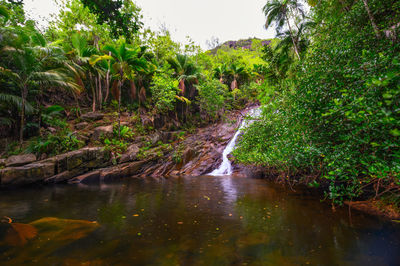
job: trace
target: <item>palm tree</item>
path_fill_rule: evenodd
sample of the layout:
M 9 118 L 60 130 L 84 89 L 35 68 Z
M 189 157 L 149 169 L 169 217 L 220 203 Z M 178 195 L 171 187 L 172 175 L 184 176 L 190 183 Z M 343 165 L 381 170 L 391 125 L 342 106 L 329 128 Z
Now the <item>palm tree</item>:
M 14 46 L 7 46 L 2 49 L 2 52 L 5 52 L 10 60 L 9 66 L 0 67 L 0 72 L 10 80 L 19 90 L 21 95 L 20 112 L 20 124 L 19 139 L 21 146 L 23 141 L 23 133 L 25 121 L 26 107 L 30 105 L 27 104 L 27 98 L 30 90 L 38 84 L 41 85 L 54 85 L 72 88 L 78 88 L 77 84 L 68 81 L 64 75 L 56 69 L 51 69 L 46 66 L 46 62 L 51 58 L 48 56 L 40 56 L 39 52 L 45 51 L 44 46 L 46 42 L 42 36 L 35 30 L 29 27 L 17 29 L 15 37 Z
M 231 64 L 229 68 L 230 72 L 233 77 L 233 80 L 231 84 L 231 89 L 232 91 L 239 88 L 238 83 L 239 76 L 240 77 L 244 77 L 248 76 L 248 74 L 244 66 L 233 63 L 234 64 Z
M 92 93 L 92 111 L 95 112 L 96 110 L 96 93 L 95 86 L 93 84 L 93 79 L 98 75 L 99 69 L 94 68 L 89 62 L 90 58 L 97 53 L 96 48 L 88 45 L 87 39 L 83 35 L 76 33 L 71 36 L 72 50 L 68 53 L 72 55 L 72 60 L 78 65 L 86 70 L 89 75 L 89 81 Z M 76 75 L 76 82 L 84 88 L 84 84 L 82 80 L 86 75 Z
M 219 67 L 214 68 L 214 77 L 219 79 L 219 80 L 223 85 L 224 83 L 224 78 L 229 72 L 226 64 L 225 63 L 218 66 Z
M 267 29 L 273 24 L 275 24 L 276 31 L 278 32 L 287 24 L 293 44 L 294 50 L 299 60 L 300 56 L 299 50 L 298 43 L 296 42 L 291 23 L 291 19 L 295 19 L 298 17 L 304 18 L 304 11 L 301 3 L 296 0 L 271 0 L 263 7 L 263 11 L 266 17 L 266 22 L 265 26 Z
M 254 64 L 253 66 L 252 73 L 252 77 L 253 75 L 256 79 L 257 84 L 259 84 L 264 80 L 265 74 L 267 71 L 267 66 L 264 64 Z
M 131 96 L 133 100 L 138 98 L 139 102 L 138 108 L 140 112 L 140 106 L 142 102 L 146 101 L 147 95 L 146 88 L 151 82 L 152 77 L 157 70 L 157 62 L 155 59 L 153 54 L 145 51 L 149 48 L 143 45 L 140 49 L 139 57 L 147 61 L 147 69 L 139 69 L 136 73 L 136 78 L 137 84 L 139 88 L 139 92 L 137 89 L 135 82 L 131 80 Z M 137 93 L 138 92 L 138 96 Z
M 8 11 L 6 7 L 2 6 L 0 6 L 0 16 L 4 17 L 5 22 L 6 21 L 9 19 L 9 15 L 10 16 Z
M 174 71 L 174 77 L 178 78 L 179 84 L 179 88 L 183 97 L 187 93 L 190 99 L 194 93 L 192 89 L 193 88 L 192 84 L 197 84 L 200 76 L 200 72 L 195 65 L 190 59 L 187 55 L 177 54 L 175 57 L 171 57 L 166 60 L 170 65 Z M 189 91 L 185 92 L 187 87 L 189 87 Z
M 119 128 L 118 133 L 120 138 L 121 111 L 121 92 L 123 84 L 127 80 L 131 81 L 134 79 L 135 73 L 142 70 L 146 70 L 148 67 L 147 61 L 143 57 L 139 57 L 140 47 L 131 48 L 127 44 L 123 42 L 119 46 L 113 45 L 107 45 L 103 48 L 107 53 L 106 55 L 94 57 L 90 60 L 91 65 L 95 65 L 98 61 L 113 59 L 112 67 L 114 71 L 114 76 L 117 80 L 118 98 L 118 126 Z

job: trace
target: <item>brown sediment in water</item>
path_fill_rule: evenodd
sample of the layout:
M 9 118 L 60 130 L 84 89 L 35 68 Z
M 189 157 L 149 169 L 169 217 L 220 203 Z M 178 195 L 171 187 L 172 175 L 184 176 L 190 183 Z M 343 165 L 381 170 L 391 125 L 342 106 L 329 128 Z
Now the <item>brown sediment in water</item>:
M 345 204 L 349 206 L 353 209 L 364 212 L 368 214 L 385 217 L 386 218 L 393 220 L 400 220 L 400 212 L 394 206 L 390 204 L 386 204 L 381 201 L 370 199 L 372 200 L 358 201 L 345 201 Z

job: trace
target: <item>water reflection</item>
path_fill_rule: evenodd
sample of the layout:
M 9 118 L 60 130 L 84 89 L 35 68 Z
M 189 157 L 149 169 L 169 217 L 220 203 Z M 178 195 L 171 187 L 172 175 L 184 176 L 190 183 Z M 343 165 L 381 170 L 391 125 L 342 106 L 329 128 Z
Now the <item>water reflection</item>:
M 346 209 L 334 213 L 324 204 L 305 192 L 292 193 L 261 180 L 227 177 L 188 177 L 179 179 L 135 179 L 125 183 L 96 186 L 63 186 L 0 192 L 0 216 L 11 216 L 16 222 L 33 224 L 42 217 L 56 217 L 60 219 L 73 219 L 86 225 L 85 221 L 97 221 L 98 226 L 93 227 L 80 238 L 69 240 L 65 243 L 49 236 L 53 227 L 47 223 L 38 228 L 38 238 L 27 242 L 22 250 L 8 245 L 0 239 L 0 261 L 13 264 L 34 258 L 39 264 L 63 264 L 128 265 L 134 264 L 175 265 L 282 265 L 314 264 L 333 265 L 351 264 L 358 265 L 395 265 L 400 259 L 400 227 L 354 212 L 350 225 Z M 57 232 L 68 230 L 67 224 L 58 223 Z M 37 248 L 38 239 L 44 242 Z

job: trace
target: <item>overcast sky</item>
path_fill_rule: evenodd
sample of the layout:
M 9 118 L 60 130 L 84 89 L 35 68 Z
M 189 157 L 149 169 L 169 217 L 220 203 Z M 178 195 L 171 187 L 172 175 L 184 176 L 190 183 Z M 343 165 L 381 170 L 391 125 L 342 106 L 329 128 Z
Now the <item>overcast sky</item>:
M 160 0 L 134 0 L 141 7 L 144 18 L 145 27 L 149 27 L 153 30 L 159 29 L 161 24 L 165 24 L 170 31 L 174 40 L 185 43 L 186 36 L 190 36 L 195 42 L 205 48 L 207 48 L 206 41 L 211 39 L 211 37 L 217 37 L 222 42 L 229 40 L 236 40 L 250 37 L 267 38 L 271 38 L 275 35 L 273 30 L 266 31 L 263 26 L 265 22 L 263 14 L 261 10 L 267 0 Z M 50 13 L 57 13 L 57 7 L 54 0 L 25 0 L 25 7 L 29 16 L 37 19 L 44 18 L 48 18 Z

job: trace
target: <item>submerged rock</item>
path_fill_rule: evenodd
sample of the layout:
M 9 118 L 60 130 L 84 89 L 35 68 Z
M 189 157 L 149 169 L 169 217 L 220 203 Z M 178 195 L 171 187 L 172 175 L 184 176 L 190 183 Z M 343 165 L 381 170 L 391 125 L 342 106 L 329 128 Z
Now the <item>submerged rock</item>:
M 31 239 L 35 238 L 37 235 L 37 229 L 33 226 L 28 224 L 16 223 L 12 223 L 12 222 L 11 218 L 9 222 L 1 222 L 0 227 L 3 234 L 3 242 L 5 245 L 17 247 L 19 246 L 23 246 Z
M 0 261 L 6 262 L 7 265 L 22 265 L 31 264 L 34 258 L 35 264 L 46 265 L 58 265 L 59 257 L 60 252 L 70 249 L 72 243 L 86 237 L 97 229 L 101 225 L 94 221 L 79 220 L 63 219 L 51 217 L 46 217 L 27 224 L 10 224 L 9 226 L 17 225 L 17 229 L 4 236 L 6 237 L 0 240 L 0 246 L 5 247 L 0 255 Z
M 15 166 L 19 166 L 31 163 L 35 161 L 36 161 L 36 156 L 33 154 L 24 154 L 22 155 L 15 155 L 11 156 L 6 160 L 5 165 L 6 167 Z

